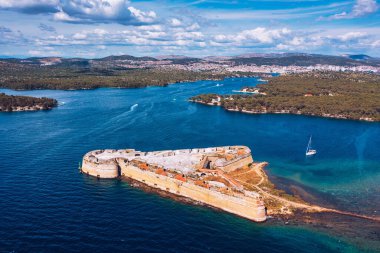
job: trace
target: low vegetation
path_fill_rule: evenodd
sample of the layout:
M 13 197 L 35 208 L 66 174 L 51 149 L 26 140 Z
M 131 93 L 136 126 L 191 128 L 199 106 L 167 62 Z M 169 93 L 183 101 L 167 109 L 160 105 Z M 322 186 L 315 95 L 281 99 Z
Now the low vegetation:
M 261 84 L 256 87 L 266 95 L 228 95 L 220 96 L 216 94 L 204 94 L 193 97 L 189 100 L 196 102 L 205 103 L 209 103 L 220 97 L 220 105 L 226 109 L 251 113 L 284 113 L 310 115 L 336 118 L 375 121 L 380 121 L 380 76 L 374 74 L 356 73 L 334 72 L 310 72 L 299 74 L 285 75 L 271 79 L 267 84 Z
M 172 83 L 210 79 L 221 79 L 227 76 L 226 74 L 209 72 L 210 71 L 192 71 L 169 69 L 127 69 L 119 67 L 103 65 L 89 65 L 77 66 L 72 64 L 68 66 L 64 65 L 52 66 L 44 66 L 29 64 L 11 63 L 8 62 L 4 63 L 0 63 L 0 87 L 18 90 L 51 89 L 92 89 L 102 87 L 110 87 L 133 88 L 152 86 L 165 86 Z

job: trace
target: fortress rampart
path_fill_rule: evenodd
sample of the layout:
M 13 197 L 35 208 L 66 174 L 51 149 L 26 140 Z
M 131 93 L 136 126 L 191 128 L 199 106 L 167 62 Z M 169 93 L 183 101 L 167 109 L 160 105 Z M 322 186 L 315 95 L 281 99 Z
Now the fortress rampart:
M 172 150 L 165 151 L 145 152 L 136 151 L 131 149 L 127 150 L 100 150 L 89 152 L 84 156 L 81 170 L 83 173 L 100 178 L 115 178 L 120 176 L 127 177 L 145 184 L 151 187 L 174 194 L 186 197 L 223 210 L 249 219 L 254 221 L 261 222 L 266 220 L 266 210 L 260 195 L 256 192 L 248 191 L 241 186 L 236 185 L 231 178 L 223 174 L 248 165 L 253 162 L 252 156 L 249 148 L 242 146 L 234 146 L 230 147 L 224 147 L 200 149 Z

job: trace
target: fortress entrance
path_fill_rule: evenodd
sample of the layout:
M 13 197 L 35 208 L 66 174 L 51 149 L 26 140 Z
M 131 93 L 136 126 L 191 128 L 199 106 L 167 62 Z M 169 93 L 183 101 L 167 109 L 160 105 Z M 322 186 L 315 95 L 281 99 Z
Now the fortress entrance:
M 210 160 L 206 160 L 206 162 L 204 164 L 204 169 L 211 169 L 211 161 Z

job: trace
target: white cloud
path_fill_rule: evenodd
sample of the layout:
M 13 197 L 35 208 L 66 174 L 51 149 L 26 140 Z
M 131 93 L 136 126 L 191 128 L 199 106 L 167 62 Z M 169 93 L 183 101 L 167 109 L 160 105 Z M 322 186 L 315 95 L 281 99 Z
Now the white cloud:
M 46 50 L 46 48 L 43 50 L 29 50 L 28 53 L 29 55 L 34 56 L 58 56 L 62 54 L 60 51 L 50 50 Z
M 77 22 L 81 21 L 80 19 L 69 16 L 68 14 L 62 11 L 58 12 L 53 15 L 53 19 L 56 21 L 69 22 Z
M 56 12 L 60 1 L 58 0 L 0 0 L 0 8 L 3 9 L 13 10 L 32 14 L 35 13 Z
M 42 55 L 43 53 L 43 51 L 35 50 L 29 50 L 28 53 L 30 55 L 36 56 L 37 55 Z
M 78 40 L 82 40 L 87 38 L 87 34 L 81 33 L 75 33 L 73 36 L 73 38 Z
M 371 43 L 371 47 L 378 48 L 380 48 L 380 40 L 375 40 L 377 41 L 374 41 Z
M 374 13 L 379 9 L 379 5 L 377 4 L 376 0 L 357 0 L 354 6 L 353 7 L 351 12 L 346 12 L 346 11 L 327 17 L 327 19 L 348 19 L 360 17 L 368 15 Z
M 281 43 L 277 45 L 276 48 L 276 49 L 283 50 L 292 50 L 292 47 L 290 45 L 286 45 L 286 44 Z
M 222 43 L 227 43 L 248 44 L 255 43 L 270 44 L 291 34 L 291 30 L 286 28 L 280 29 L 269 29 L 262 27 L 258 27 L 250 30 L 244 30 L 236 34 L 228 35 L 221 34 L 214 36 L 215 42 Z
M 177 32 L 179 33 L 175 33 L 174 36 L 175 38 L 180 40 L 183 39 L 191 39 L 198 40 L 204 37 L 204 35 L 200 32 Z
M 217 42 L 223 43 L 224 42 L 231 42 L 232 38 L 233 37 L 222 34 L 219 34 L 219 35 L 214 36 L 214 40 Z
M 216 9 L 207 11 L 207 17 L 212 20 L 235 20 L 238 22 L 242 20 L 288 20 L 293 19 L 300 20 L 300 19 L 313 17 L 317 15 L 328 15 L 332 13 L 335 13 L 343 8 L 345 8 L 350 5 L 350 1 L 344 1 L 342 2 L 336 2 L 324 5 L 317 4 L 305 7 L 285 8 L 271 8 L 266 10 L 252 9 L 234 9 L 222 10 Z M 316 0 L 310 0 L 309 3 Z
M 29 35 L 28 43 L 24 43 L 28 49 L 32 48 L 30 55 L 37 55 L 45 51 L 55 51 L 55 47 L 73 53 L 84 54 L 84 52 L 95 52 L 100 55 L 117 52 L 114 50 L 123 50 L 132 54 L 139 54 L 137 46 L 142 53 L 154 52 L 158 54 L 166 53 L 175 48 L 184 54 L 188 52 L 203 52 L 209 54 L 226 54 L 261 51 L 272 52 L 287 51 L 329 53 L 334 52 L 349 52 L 360 51 L 364 53 L 380 47 L 380 31 L 376 28 L 357 30 L 344 29 L 310 30 L 291 30 L 287 28 L 258 27 L 237 31 L 217 28 L 219 32 L 215 33 L 209 30 L 201 29 L 197 23 L 189 22 L 185 20 L 180 27 L 172 27 L 169 22 L 136 26 L 123 27 L 117 26 L 104 26 L 94 29 L 67 31 L 62 31 L 51 33 L 42 32 L 38 35 Z M 0 28 L 0 44 L 5 37 L 10 38 L 12 31 L 8 28 Z M 3 42 L 9 44 L 11 42 Z
M 49 0 L 0 0 L 0 9 L 9 10 L 33 14 L 42 13 L 53 14 L 53 19 L 57 21 L 73 23 L 117 23 L 125 25 L 140 25 L 148 23 L 152 23 L 156 20 L 157 16 L 154 11 L 143 11 L 131 6 L 129 0 Z
M 363 38 L 367 36 L 367 33 L 363 32 L 349 32 L 341 35 L 339 35 L 336 37 L 342 41 L 349 41 L 355 39 Z
M 93 32 L 90 33 L 98 34 L 96 35 L 102 36 L 108 33 L 106 30 L 97 28 L 91 31 Z
M 376 40 L 378 40 L 378 36 L 364 32 L 355 31 L 349 32 L 345 32 L 331 31 L 326 34 L 324 33 L 318 33 L 301 35 L 297 35 L 287 40 L 281 41 L 276 47 L 276 49 L 290 51 L 316 51 L 325 49 L 332 50 L 336 49 L 353 50 L 361 50 L 365 51 L 369 47 L 376 48 Z
M 131 12 L 132 16 L 136 18 L 136 20 L 137 20 L 142 23 L 152 23 L 156 18 L 157 17 L 155 12 L 154 11 L 144 12 L 140 10 L 133 7 L 128 7 L 128 10 Z
M 182 23 L 179 19 L 175 18 L 172 18 L 170 21 L 170 25 L 174 27 L 177 27 L 182 25 Z
M 258 27 L 258 28 L 251 30 L 246 30 L 239 33 L 236 38 L 237 41 L 247 41 L 245 40 L 256 41 L 262 43 L 273 43 L 274 40 L 282 38 L 285 35 L 289 34 L 291 32 L 287 28 L 270 30 L 267 29 L 262 27 Z
M 289 40 L 289 44 L 293 46 L 299 46 L 304 44 L 305 43 L 305 39 L 301 37 L 294 37 L 290 42 Z
M 139 35 L 142 37 L 148 39 L 158 39 L 163 37 L 167 34 L 165 32 L 157 31 L 148 31 Z
M 13 31 L 12 29 L 0 25 L 0 45 L 3 44 L 9 44 L 16 45 L 21 44 L 29 42 L 28 41 L 20 31 Z
M 162 31 L 163 29 L 164 28 L 160 25 L 145 25 L 143 26 L 139 26 L 138 28 L 139 30 L 152 31 Z
M 352 13 L 354 17 L 357 17 L 362 16 L 376 12 L 378 9 L 378 5 L 376 2 L 376 0 L 357 0 L 357 1 L 353 8 Z
M 197 44 L 201 47 L 206 47 L 207 43 L 206 45 L 206 42 L 200 42 Z
M 193 23 L 193 24 L 185 28 L 187 31 L 193 31 L 201 29 L 200 28 L 199 24 L 197 23 Z

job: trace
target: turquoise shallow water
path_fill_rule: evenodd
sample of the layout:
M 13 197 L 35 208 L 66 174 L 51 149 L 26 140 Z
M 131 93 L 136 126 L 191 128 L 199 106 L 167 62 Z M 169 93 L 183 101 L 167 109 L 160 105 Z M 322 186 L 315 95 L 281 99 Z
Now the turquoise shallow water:
M 54 97 L 63 105 L 50 111 L 36 112 L 0 113 L 0 230 L 0 252 L 21 252 L 82 251 L 96 252 L 113 251 L 200 252 L 228 251 L 233 252 L 359 252 L 360 248 L 346 240 L 302 227 L 256 224 L 234 216 L 203 207 L 187 205 L 130 187 L 126 182 L 115 180 L 97 180 L 78 173 L 78 164 L 84 154 L 90 150 L 105 148 L 134 148 L 140 150 L 156 150 L 241 144 L 251 147 L 255 161 L 269 161 L 268 173 L 276 178 L 282 178 L 321 194 L 335 207 L 364 214 L 380 213 L 380 124 L 286 115 L 251 115 L 227 112 L 220 108 L 200 105 L 187 102 L 188 97 L 201 93 L 230 93 L 244 85 L 254 85 L 258 82 L 253 77 L 218 81 L 205 81 L 139 89 L 104 89 L 77 91 L 20 91 L 0 90 L 8 94 L 13 94 Z M 305 159 L 304 154 L 308 138 L 313 134 L 313 145 L 319 153 L 313 158 Z

